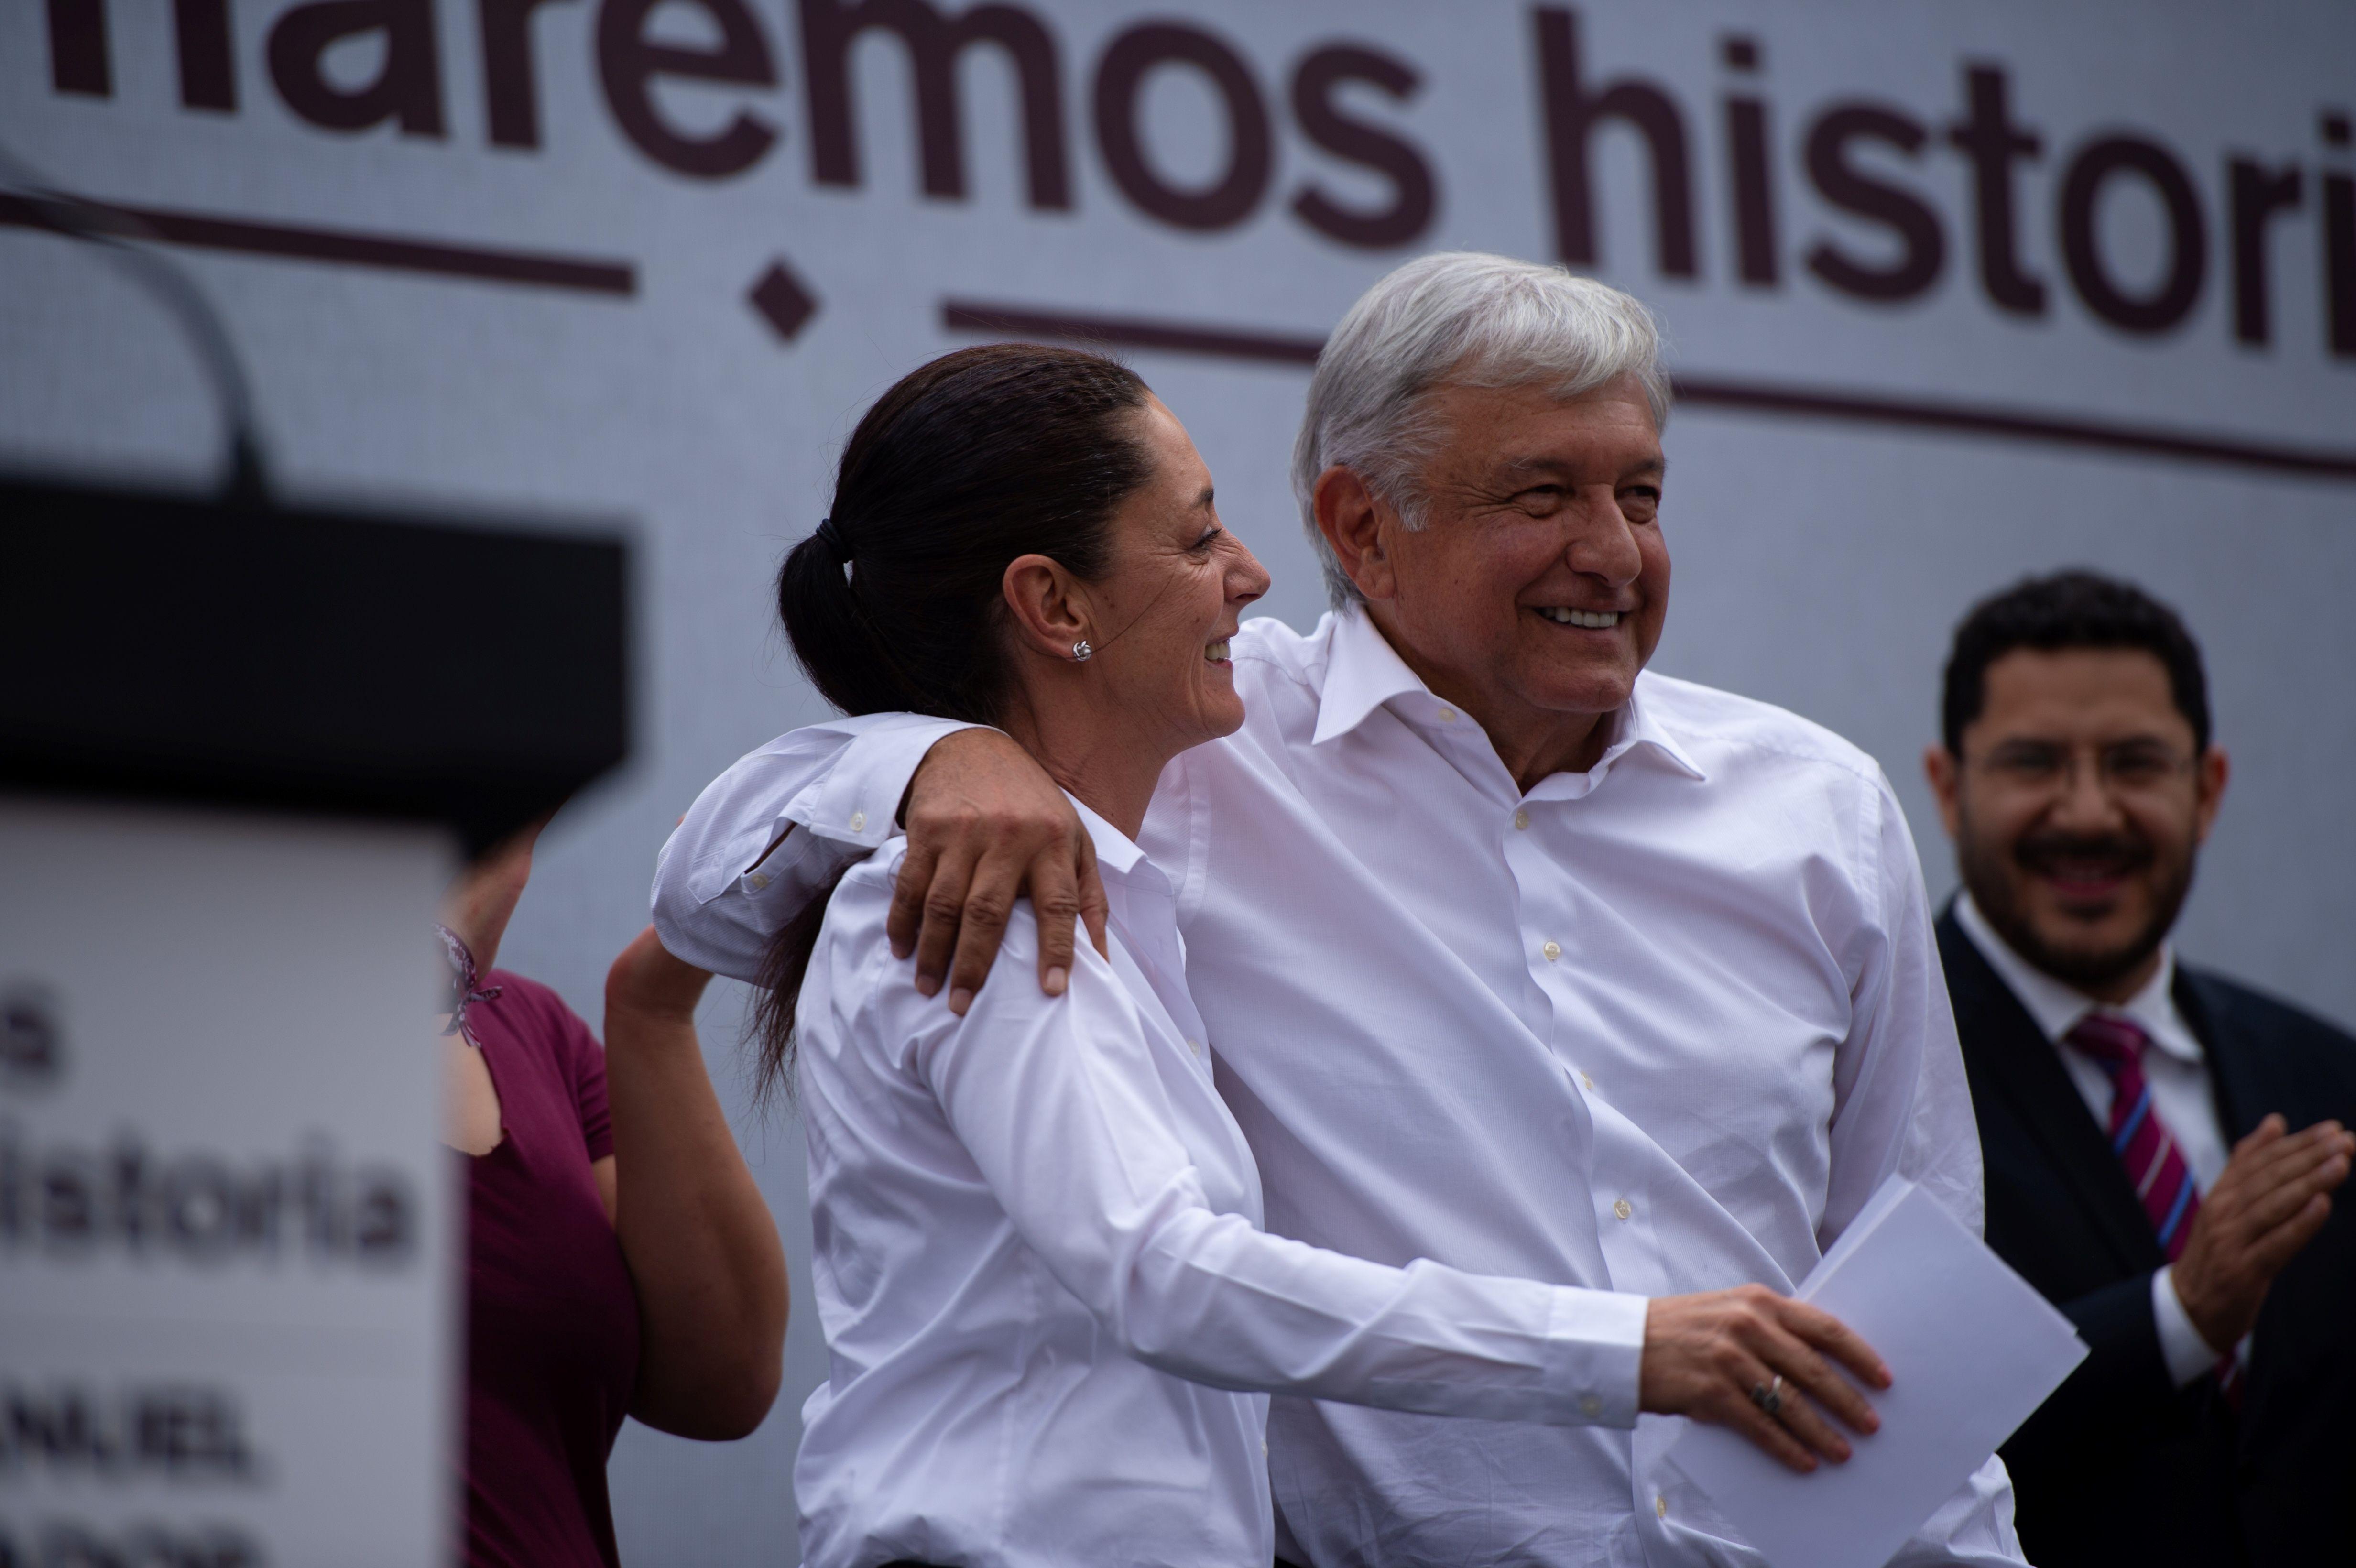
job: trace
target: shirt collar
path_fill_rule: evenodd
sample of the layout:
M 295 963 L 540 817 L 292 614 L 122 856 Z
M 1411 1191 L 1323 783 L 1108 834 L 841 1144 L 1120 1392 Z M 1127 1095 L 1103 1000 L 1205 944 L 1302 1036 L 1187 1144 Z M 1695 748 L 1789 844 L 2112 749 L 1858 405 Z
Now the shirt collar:
M 1608 757 L 1640 745 L 1648 745 L 1662 754 L 1671 764 L 1697 782 L 1707 782 L 1708 773 L 1690 756 L 1669 730 L 1661 723 L 1655 706 L 1643 699 L 1646 680 L 1641 673 L 1621 714 L 1619 731 L 1612 747 L 1606 752 Z
M 1357 729 L 1377 708 L 1400 696 L 1428 692 L 1428 688 L 1400 657 L 1361 608 L 1352 604 L 1334 613 L 1313 743 L 1320 744 Z
M 1140 847 L 1076 797 L 1066 793 L 1091 837 L 1100 873 L 1119 881 L 1145 880 L 1160 884 L 1163 891 L 1168 890 L 1167 880 Z
M 1431 696 L 1424 682 L 1408 666 L 1361 607 L 1353 605 L 1335 612 L 1313 743 L 1320 744 L 1357 729 L 1376 709 L 1400 697 L 1417 694 Z M 1641 699 L 1642 677 L 1637 690 L 1612 719 L 1614 737 L 1597 770 L 1640 743 L 1653 746 L 1678 769 L 1699 782 L 1708 777 Z
M 2190 1062 L 2202 1059 L 2198 1041 L 2179 1022 L 2172 997 L 2174 965 L 2172 945 L 2163 941 L 2158 967 L 2148 982 L 2123 1005 L 2104 1004 L 2035 967 L 1997 933 L 1965 891 L 1958 893 L 1955 909 L 1957 922 L 2051 1042 L 2059 1043 L 2083 1018 L 2098 1010 L 2127 1018 L 2140 1027 L 2147 1037 L 2169 1054 Z

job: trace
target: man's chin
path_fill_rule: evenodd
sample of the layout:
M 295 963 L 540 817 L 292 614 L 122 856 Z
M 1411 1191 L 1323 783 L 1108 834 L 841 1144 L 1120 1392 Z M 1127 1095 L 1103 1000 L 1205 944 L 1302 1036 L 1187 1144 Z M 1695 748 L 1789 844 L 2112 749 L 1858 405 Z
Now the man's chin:
M 2006 940 L 2038 969 L 2083 991 L 2106 990 L 2147 964 L 2164 938 L 2169 921 L 2153 919 L 2150 909 L 2143 905 L 2127 906 L 2115 900 L 2055 901 L 2046 908 L 2027 910 L 2008 920 L 1991 919 Z
M 2099 943 L 2050 942 L 2040 936 L 2029 940 L 2021 955 L 2042 972 L 2078 989 L 2092 993 L 2109 989 L 2141 967 L 2158 948 L 2157 940 Z
M 2061 885 L 2018 864 L 2008 851 L 1988 844 L 1967 828 L 1957 836 L 1959 869 L 1983 917 L 2013 950 L 2040 972 L 2093 996 L 2111 993 L 2149 962 L 2168 935 L 2189 891 L 2193 873 L 2190 858 L 2173 863 L 2163 858 L 2137 873 L 2072 880 Z
M 1526 685 L 1535 708 L 1562 715 L 1597 715 L 1614 712 L 1626 705 L 1633 691 L 1636 669 L 1616 663 L 1609 667 L 1593 666 L 1570 669 L 1557 667 L 1545 670 Z

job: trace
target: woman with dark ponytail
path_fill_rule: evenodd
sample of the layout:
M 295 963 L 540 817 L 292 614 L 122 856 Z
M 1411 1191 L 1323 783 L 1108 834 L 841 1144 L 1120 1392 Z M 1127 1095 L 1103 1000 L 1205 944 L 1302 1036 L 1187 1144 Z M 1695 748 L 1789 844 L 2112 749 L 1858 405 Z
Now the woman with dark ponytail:
M 1575 1374 L 1593 1348 L 1553 1330 L 1594 1310 L 1595 1292 L 1463 1274 L 1422 1260 L 1396 1269 L 1264 1234 L 1250 1150 L 1215 1088 L 1201 1019 L 1186 992 L 1174 889 L 1134 843 L 1157 778 L 1177 754 L 1242 724 L 1226 642 L 1268 577 L 1217 517 L 1208 473 L 1178 421 L 1126 368 L 1075 350 L 998 345 L 946 356 L 900 381 L 867 413 L 845 447 L 830 516 L 784 563 L 778 603 L 796 653 L 821 693 L 851 714 L 909 712 L 998 727 L 1022 744 L 1069 794 L 1095 845 L 1108 905 L 1103 950 L 1082 941 L 1062 995 L 1016 984 L 986 987 L 961 1014 L 918 987 L 885 933 L 905 840 L 887 840 L 774 943 L 762 1032 L 764 1073 L 791 1075 L 808 1134 L 817 1300 L 829 1339 L 832 1375 L 809 1400 L 796 1478 L 804 1562 L 814 1568 L 885 1564 L 1268 1564 L 1277 1549 L 1263 1443 L 1268 1392 L 1492 1419 L 1592 1424 L 1601 1407 Z M 1004 946 L 1024 963 L 1037 957 L 1039 922 L 1023 905 L 1010 912 Z

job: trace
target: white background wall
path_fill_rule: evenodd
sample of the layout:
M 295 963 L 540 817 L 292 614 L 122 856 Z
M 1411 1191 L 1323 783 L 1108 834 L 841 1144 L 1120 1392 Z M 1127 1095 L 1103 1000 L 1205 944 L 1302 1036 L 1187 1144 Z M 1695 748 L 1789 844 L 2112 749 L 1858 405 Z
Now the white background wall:
M 1024 205 L 1011 74 L 988 48 L 964 59 L 967 198 L 921 195 L 904 52 L 873 35 L 853 54 L 862 185 L 815 182 L 795 16 L 786 0 L 747 0 L 779 85 L 659 87 L 659 111 L 693 134 L 750 112 L 780 133 L 762 161 L 725 180 L 683 177 L 630 145 L 599 87 L 592 0 L 556 0 L 533 22 L 542 142 L 536 151 L 487 145 L 475 0 L 438 0 L 441 136 L 327 131 L 298 120 L 270 83 L 262 42 L 289 0 L 235 0 L 236 112 L 180 106 L 166 9 L 113 2 L 112 97 L 55 91 L 41 5 L 0 4 L 0 143 L 92 197 L 215 215 L 629 261 L 638 285 L 630 298 L 185 251 L 253 363 L 262 415 L 287 490 L 616 523 L 637 540 L 639 733 L 634 761 L 569 809 L 552 835 L 502 959 L 556 986 L 594 1022 L 604 965 L 642 923 L 654 851 L 700 785 L 744 750 L 821 711 L 781 648 L 767 583 L 782 549 L 825 512 L 832 454 L 864 404 L 912 365 L 974 338 L 938 326 L 946 295 L 1316 336 L 1382 272 L 1419 249 L 1465 247 L 1554 256 L 1530 10 L 1523 5 L 1033 4 L 1058 44 L 1075 208 L 1044 214 Z M 1678 104 L 1693 163 L 1698 276 L 1665 278 L 1655 262 L 1645 167 L 1629 133 L 1598 136 L 1602 274 L 1651 302 L 1684 373 L 1927 398 L 2315 448 L 2356 448 L 2356 362 L 2326 348 L 2318 176 L 2351 160 L 2319 136 L 2319 111 L 2351 112 L 2356 14 L 2336 2 L 1889 7 L 1828 0 L 1756 5 L 1580 5 L 1587 80 L 1640 74 Z M 2180 934 L 2189 955 L 2356 1022 L 2356 837 L 2346 818 L 2356 652 L 2356 480 L 1689 407 L 1667 432 L 1676 598 L 1657 667 L 1787 705 L 1866 745 L 1898 782 L 1938 892 L 1953 875 L 1919 773 L 1948 630 L 1970 602 L 2027 572 L 2082 561 L 2131 575 L 2179 605 L 2203 640 L 2235 782 Z M 156 308 L 78 248 L 0 228 L 0 464 L 202 484 L 217 429 L 201 384 Z M 1088 85 L 1104 42 L 1139 18 L 1176 14 L 1221 37 L 1246 60 L 1276 126 L 1274 182 L 1248 219 L 1219 232 L 1183 231 L 1147 217 L 1115 188 L 1093 133 Z M 626 1557 L 637 1564 L 790 1562 L 795 1407 L 824 1367 L 808 1297 L 800 1144 L 788 1120 L 739 1124 L 793 1252 L 798 1302 L 785 1399 L 755 1439 L 715 1449 L 627 1430 L 613 1467 Z M 2068 283 L 2053 219 L 2062 169 L 2086 138 L 2120 126 L 2165 144 L 2191 177 L 2205 218 L 2206 283 L 2185 321 L 2136 337 L 2096 319 Z M 1282 473 L 1305 372 L 1141 350 L 1128 357 L 1188 422 L 1219 479 L 1225 516 L 1277 576 L 1267 611 L 1305 626 L 1321 600 Z M 1376 207 L 1387 187 L 1308 143 L 1285 108 L 1284 81 L 1305 49 L 1360 39 L 1410 62 L 1423 80 L 1404 106 L 1361 89 L 1347 104 L 1420 149 L 1440 190 L 1436 220 L 1404 249 L 1353 250 L 1311 231 L 1289 209 L 1303 180 Z M 1833 101 L 1886 102 L 1929 130 L 1918 156 L 1867 149 L 1855 161 L 1934 209 L 1947 252 L 1936 283 L 1905 304 L 1865 304 L 1825 285 L 1801 260 L 1823 238 L 1874 265 L 1896 251 L 1889 232 L 1837 213 L 1808 181 L 1800 144 Z M 2050 290 L 2041 318 L 1997 310 L 1977 282 L 1970 165 L 1944 143 L 1968 61 L 2003 64 L 2016 115 L 2045 145 L 2018 176 L 2021 263 Z M 1749 88 L 1769 101 L 1782 281 L 1763 289 L 1733 279 L 1719 37 L 1733 29 L 1764 50 Z M 2306 205 L 2273 228 L 2271 344 L 2234 343 L 2225 162 L 2231 153 L 2303 168 Z M 1226 156 L 1215 99 L 1178 70 L 1145 94 L 1146 140 L 1173 183 L 1200 181 Z M 2144 291 L 2165 269 L 2159 208 L 2129 179 L 2099 208 L 2097 229 L 2123 288 Z M 744 304 L 746 288 L 781 257 L 820 302 L 799 337 L 783 342 Z M 704 1016 L 714 1072 L 739 1104 L 739 987 L 718 986 Z M 691 44 L 713 27 L 687 0 L 672 0 L 655 28 Z M 349 83 L 373 74 L 375 43 L 357 40 L 327 61 Z

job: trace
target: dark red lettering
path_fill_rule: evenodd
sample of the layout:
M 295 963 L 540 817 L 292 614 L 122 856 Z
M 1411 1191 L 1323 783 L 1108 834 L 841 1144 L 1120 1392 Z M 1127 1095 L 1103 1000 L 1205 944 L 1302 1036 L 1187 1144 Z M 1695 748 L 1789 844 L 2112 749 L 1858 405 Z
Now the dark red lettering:
M 1974 163 L 1979 274 L 1988 298 L 2002 309 L 2027 315 L 2043 315 L 2047 303 L 2045 283 L 2026 272 L 2019 262 L 2015 219 L 2013 168 L 2016 162 L 2036 158 L 2041 151 L 2041 140 L 2034 132 L 2013 124 L 2009 116 L 2008 79 L 2000 67 L 1981 65 L 1966 68 L 1965 78 L 1969 116 L 1949 127 L 1948 140 Z
M 1772 287 L 1780 281 L 1767 130 L 1767 108 L 1763 99 L 1730 93 L 1724 101 L 1726 140 L 1730 178 L 1738 276 L 1744 283 Z M 1760 69 L 1761 51 L 1754 38 L 1730 36 L 1721 42 L 1722 59 L 1730 69 L 1748 74 Z
M 1601 121 L 1616 120 L 1638 133 L 1649 150 L 1655 197 L 1655 255 L 1658 270 L 1666 277 L 1691 278 L 1697 275 L 1687 155 L 1682 115 L 1660 86 L 1631 78 L 1621 78 L 1590 93 L 1582 84 L 1577 15 L 1568 7 L 1538 6 L 1534 12 L 1544 101 L 1545 146 L 1550 176 L 1558 254 L 1566 262 L 1588 267 L 1600 263 L 1589 155 L 1592 133 Z
M 649 87 L 659 76 L 755 87 L 775 87 L 776 77 L 768 44 L 740 0 L 605 0 L 598 15 L 596 45 L 600 80 L 609 109 L 625 135 L 642 154 L 667 168 L 699 178 L 719 178 L 743 172 L 765 155 L 776 140 L 774 129 L 750 112 L 740 111 L 719 132 L 701 137 L 686 135 L 665 122 L 656 110 Z M 651 14 L 669 4 L 692 5 L 703 10 L 718 27 L 722 37 L 716 48 L 651 43 L 645 35 Z
M 2333 357 L 2356 357 L 2356 181 L 2343 171 L 2326 171 L 2319 179 L 2323 237 L 2322 280 L 2328 344 Z M 2356 130 L 2346 109 L 2328 109 L 2319 113 L 2318 132 L 2326 145 L 2345 150 L 2356 138 Z
M 2325 237 L 2324 285 L 2329 348 L 2334 357 L 2356 357 L 2356 180 L 2345 174 L 2332 173 L 2321 179 Z
M 433 0 L 310 0 L 285 12 L 270 31 L 266 51 L 273 81 L 290 109 L 304 120 L 326 129 L 357 133 L 391 120 L 404 134 L 436 137 L 445 134 Z M 326 51 L 342 39 L 373 32 L 383 35 L 383 59 L 373 81 L 348 91 L 328 81 L 322 66 Z
M 925 0 L 865 0 L 851 5 L 837 0 L 802 0 L 799 8 L 814 177 L 821 185 L 857 187 L 860 177 L 848 56 L 858 35 L 875 28 L 896 34 L 907 50 L 916 112 L 922 189 L 929 197 L 963 200 L 968 192 L 957 62 L 966 47 L 986 41 L 1002 49 L 1015 69 L 1021 94 L 1028 199 L 1033 208 L 1067 211 L 1072 206 L 1059 58 L 1054 37 L 1035 16 L 1012 5 L 985 3 L 950 19 Z
M 112 95 L 111 56 L 105 0 L 48 0 L 47 16 L 53 89 L 59 92 L 102 97 Z
M 227 0 L 175 0 L 175 22 L 180 96 L 184 107 L 233 112 L 237 106 L 233 53 Z
M 2206 269 L 2205 228 L 2197 196 L 2184 169 L 2163 147 L 2137 137 L 2115 135 L 2094 140 L 2078 152 L 2065 173 L 2060 201 L 2060 227 L 2066 269 L 2079 298 L 2100 318 L 2124 331 L 2144 336 L 2165 331 L 2181 323 L 2197 301 Z M 2098 245 L 2095 213 L 2104 187 L 2121 175 L 2141 178 L 2160 198 L 2169 232 L 2167 272 L 2148 294 L 2129 294 L 2115 282 Z
M 1375 125 L 1344 113 L 1336 100 L 1340 87 L 1363 82 L 1404 103 L 1419 91 L 1421 78 L 1412 68 L 1390 56 L 1360 46 L 1338 45 L 1318 49 L 1302 59 L 1292 75 L 1290 97 L 1294 116 L 1307 138 L 1323 152 L 1376 172 L 1389 182 L 1393 195 L 1387 206 L 1368 213 L 1337 203 L 1316 185 L 1306 186 L 1294 197 L 1293 210 L 1311 228 L 1343 243 L 1374 249 L 1407 245 L 1430 226 L 1436 206 L 1435 185 L 1429 165 L 1412 144 Z
M 173 0 L 180 96 L 184 107 L 233 112 L 237 104 L 227 0 Z M 57 91 L 100 97 L 112 96 L 111 43 L 105 0 L 47 0 L 52 84 Z
M 532 15 L 549 0 L 477 0 L 488 141 L 494 145 L 534 149 L 541 144 L 536 71 L 530 33 Z
M 1837 104 L 1818 118 L 1807 136 L 1805 157 L 1811 181 L 1831 206 L 1889 229 L 1899 240 L 1899 257 L 1889 265 L 1877 267 L 1858 261 L 1826 240 L 1814 244 L 1805 259 L 1809 271 L 1832 287 L 1855 297 L 1878 303 L 1895 303 L 1918 296 L 1934 285 L 1944 267 L 1946 242 L 1936 212 L 1912 191 L 1860 172 L 1850 160 L 1850 147 L 1860 142 L 1879 143 L 1911 158 L 1918 156 L 1929 135 L 1923 126 L 1893 110 L 1873 104 Z
M 2276 214 L 2300 207 L 2304 184 L 2300 169 L 2295 165 L 2271 171 L 2246 158 L 2235 157 L 2229 162 L 2229 177 L 2233 268 L 2234 330 L 2238 341 L 2261 346 L 2270 341 L 2270 304 L 2267 233 L 2269 222 Z
M 1179 227 L 1207 231 L 1233 227 L 1249 217 L 1266 192 L 1272 171 L 1272 138 L 1267 109 L 1242 59 L 1222 41 L 1194 27 L 1171 23 L 1147 23 L 1130 28 L 1111 40 L 1098 64 L 1094 91 L 1095 126 L 1108 169 L 1125 197 L 1151 217 Z M 1176 64 L 1199 70 L 1224 101 L 1229 129 L 1227 166 L 1210 184 L 1192 190 L 1171 185 L 1153 168 L 1145 155 L 1137 120 L 1143 82 L 1153 70 Z

